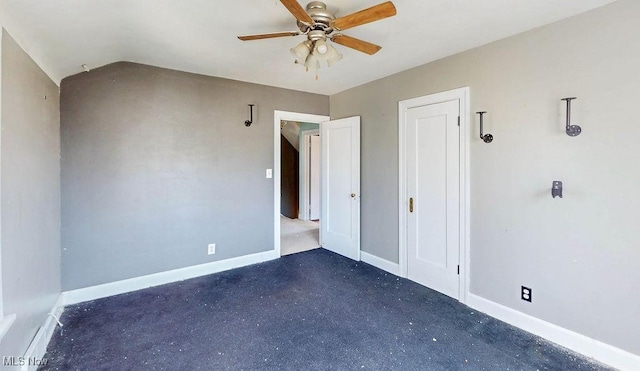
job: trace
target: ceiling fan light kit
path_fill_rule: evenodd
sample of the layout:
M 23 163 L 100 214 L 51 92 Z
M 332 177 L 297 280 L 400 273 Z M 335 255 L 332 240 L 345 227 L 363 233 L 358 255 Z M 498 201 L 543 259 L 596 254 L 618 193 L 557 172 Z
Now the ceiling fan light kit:
M 295 63 L 304 65 L 306 69 L 315 68 L 317 81 L 321 62 L 325 62 L 329 68 L 344 57 L 328 41 L 348 47 L 370 55 L 377 53 L 381 48 L 380 46 L 338 33 L 340 31 L 396 15 L 396 9 L 392 2 L 388 1 L 352 14 L 338 18 L 327 10 L 326 4 L 320 1 L 313 1 L 307 4 L 306 10 L 295 0 L 280 0 L 283 4 L 296 19 L 299 31 L 293 31 L 254 35 L 241 36 L 237 37 L 243 41 L 247 41 L 280 37 L 306 35 L 307 39 L 291 49 L 291 52 L 295 58 Z

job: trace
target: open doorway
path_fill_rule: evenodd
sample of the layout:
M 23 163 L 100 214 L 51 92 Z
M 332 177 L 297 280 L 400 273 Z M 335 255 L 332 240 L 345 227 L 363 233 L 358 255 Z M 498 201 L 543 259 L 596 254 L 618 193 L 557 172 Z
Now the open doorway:
M 322 239 L 320 231 L 320 140 L 319 131 L 320 123 L 328 121 L 329 117 L 325 116 L 279 111 L 274 111 L 274 207 L 275 211 L 274 230 L 274 244 L 276 252 L 280 255 L 287 255 L 320 247 Z M 311 164 L 318 164 L 317 168 Z
M 280 231 L 281 255 L 287 255 L 310 250 L 320 247 L 319 233 L 320 205 L 320 145 L 319 124 L 293 121 L 282 120 L 280 124 L 280 154 L 281 183 L 280 192 Z

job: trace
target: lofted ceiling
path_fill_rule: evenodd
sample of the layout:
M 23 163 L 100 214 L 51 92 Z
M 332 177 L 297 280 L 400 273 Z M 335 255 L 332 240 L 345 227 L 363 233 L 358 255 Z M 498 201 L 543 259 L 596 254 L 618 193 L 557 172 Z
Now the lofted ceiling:
M 279 1 L 275 0 L 40 0 L 0 0 L 0 23 L 57 84 L 65 77 L 82 72 L 84 63 L 91 69 L 119 61 L 128 61 L 202 74 L 273 86 L 329 95 L 423 64 L 614 2 L 609 0 L 394 0 L 397 16 L 348 30 L 343 33 L 382 46 L 382 50 L 372 56 L 338 45 L 334 45 L 345 57 L 329 69 L 323 65 L 316 82 L 314 72 L 306 72 L 302 66 L 294 64 L 290 49 L 305 39 L 305 35 L 245 42 L 236 39 L 238 35 L 297 30 L 295 19 Z M 383 0 L 326 0 L 328 8 L 339 17 L 378 4 Z M 299 2 L 304 7 L 307 1 Z

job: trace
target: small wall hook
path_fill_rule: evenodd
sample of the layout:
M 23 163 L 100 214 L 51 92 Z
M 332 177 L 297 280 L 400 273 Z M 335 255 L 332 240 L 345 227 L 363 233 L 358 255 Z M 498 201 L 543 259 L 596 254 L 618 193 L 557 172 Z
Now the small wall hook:
M 245 126 L 248 127 L 252 124 L 253 120 L 253 110 L 254 104 L 248 104 L 248 105 L 250 108 L 250 120 L 246 120 L 245 122 Z
M 558 197 L 563 198 L 563 185 L 562 181 L 553 181 L 552 186 L 551 193 L 553 198 L 554 198 Z
M 486 143 L 491 143 L 493 140 L 493 136 L 490 134 L 484 134 L 483 136 L 483 115 L 487 113 L 488 112 L 482 111 L 478 112 L 475 112 L 479 115 L 480 119 L 480 139 L 481 139 Z
M 580 135 L 582 130 L 580 126 L 576 125 L 571 125 L 571 101 L 577 99 L 576 97 L 568 97 L 561 100 L 566 101 L 567 105 L 566 116 L 566 134 L 572 137 L 574 137 Z

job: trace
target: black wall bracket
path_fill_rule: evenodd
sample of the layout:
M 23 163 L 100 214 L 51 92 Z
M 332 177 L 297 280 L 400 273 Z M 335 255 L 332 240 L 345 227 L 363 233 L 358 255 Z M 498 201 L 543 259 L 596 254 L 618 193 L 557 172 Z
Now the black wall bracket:
M 561 100 L 566 101 L 567 105 L 566 116 L 566 128 L 565 130 L 567 135 L 574 137 L 580 135 L 582 130 L 580 126 L 576 125 L 571 125 L 571 101 L 577 99 L 576 97 L 568 97 Z
M 248 105 L 250 108 L 250 120 L 246 120 L 245 122 L 245 126 L 248 127 L 253 123 L 253 110 L 254 104 L 248 104 Z
M 483 134 L 483 115 L 487 113 L 488 112 L 482 111 L 478 112 L 475 112 L 479 115 L 480 119 L 480 139 L 481 139 L 486 143 L 491 143 L 493 140 L 493 136 L 490 134 Z

